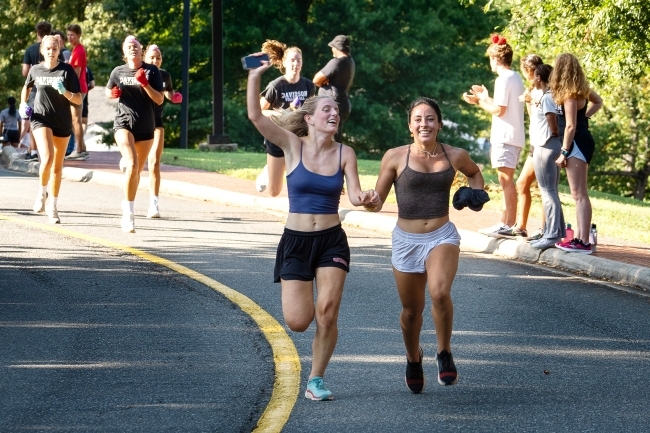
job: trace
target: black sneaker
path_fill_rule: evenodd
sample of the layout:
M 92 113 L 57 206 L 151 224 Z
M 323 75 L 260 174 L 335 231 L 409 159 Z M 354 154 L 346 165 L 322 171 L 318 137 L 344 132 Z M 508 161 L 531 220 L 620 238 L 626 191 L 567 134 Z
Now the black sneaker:
M 38 154 L 34 154 L 32 155 L 31 153 L 27 153 L 25 156 L 25 160 L 29 161 L 34 160 L 38 161 Z
M 445 350 L 444 350 L 436 356 L 439 371 L 438 376 L 438 381 L 440 385 L 455 385 L 458 381 L 458 374 L 451 353 Z
M 412 393 L 418 394 L 424 391 L 426 382 L 424 376 L 422 367 L 423 351 L 421 347 L 419 347 L 420 362 L 409 362 L 407 357 L 407 364 L 405 377 L 405 381 L 407 386 Z

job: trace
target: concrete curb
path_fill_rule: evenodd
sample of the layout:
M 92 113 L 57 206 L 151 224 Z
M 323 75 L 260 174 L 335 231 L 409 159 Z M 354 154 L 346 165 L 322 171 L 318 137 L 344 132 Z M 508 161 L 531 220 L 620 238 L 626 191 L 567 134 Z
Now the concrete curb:
M 500 257 L 555 267 L 597 278 L 650 290 L 650 268 L 622 263 L 589 255 L 567 253 L 558 249 L 550 249 L 543 251 L 534 249 L 527 243 L 514 240 L 490 238 L 476 232 L 459 229 L 461 237 L 461 250 L 467 252 L 492 254 Z M 287 198 L 259 197 L 186 182 L 161 179 L 161 194 L 242 207 L 258 207 L 287 214 L 289 206 Z M 396 217 L 362 211 L 341 208 L 338 213 L 344 225 L 373 230 L 390 235 L 396 223 Z M 89 182 L 121 188 L 125 182 L 121 174 L 70 167 L 63 167 L 63 179 L 79 182 Z M 5 167 L 11 170 L 29 173 L 38 175 L 39 163 L 25 161 L 17 155 L 15 149 L 4 148 L 0 160 Z M 139 189 L 148 190 L 146 183 L 141 183 Z

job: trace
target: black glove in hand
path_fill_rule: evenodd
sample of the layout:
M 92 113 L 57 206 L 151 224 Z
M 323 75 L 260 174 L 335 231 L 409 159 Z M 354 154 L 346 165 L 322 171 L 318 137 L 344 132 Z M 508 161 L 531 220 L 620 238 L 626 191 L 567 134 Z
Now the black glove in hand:
M 463 186 L 458 189 L 455 193 L 452 200 L 453 207 L 458 210 L 462 210 L 464 207 L 468 207 L 474 211 L 480 211 L 485 203 L 489 201 L 490 199 L 486 191 Z

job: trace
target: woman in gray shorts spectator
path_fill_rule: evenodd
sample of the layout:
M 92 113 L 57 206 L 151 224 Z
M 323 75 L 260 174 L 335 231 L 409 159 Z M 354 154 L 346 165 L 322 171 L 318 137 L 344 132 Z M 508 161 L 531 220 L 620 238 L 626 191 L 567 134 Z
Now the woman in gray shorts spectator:
M 408 114 L 408 125 L 415 142 L 388 150 L 382 160 L 376 188 L 380 201 L 364 207 L 371 211 L 379 211 L 391 188 L 395 186 L 398 209 L 398 221 L 393 233 L 392 263 L 398 293 L 402 304 L 400 321 L 407 354 L 406 383 L 412 393 L 421 393 L 426 386 L 422 366 L 423 351 L 419 345 L 425 302 L 425 287 L 428 286 L 433 305 L 432 313 L 436 331 L 437 345 L 438 382 L 442 385 L 454 385 L 459 378 L 452 358 L 450 344 L 453 321 L 453 306 L 451 296 L 451 287 L 458 267 L 460 237 L 454 225 L 449 219 L 450 190 L 457 170 L 466 175 L 470 188 L 483 190 L 484 180 L 479 168 L 471 159 L 467 151 L 438 142 L 438 135 L 442 127 L 441 111 L 436 101 L 429 98 L 419 98 L 412 102 Z

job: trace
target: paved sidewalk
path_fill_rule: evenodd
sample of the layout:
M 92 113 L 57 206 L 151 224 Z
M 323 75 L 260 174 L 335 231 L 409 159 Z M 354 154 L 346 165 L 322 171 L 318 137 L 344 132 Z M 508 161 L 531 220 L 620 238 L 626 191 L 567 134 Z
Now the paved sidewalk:
M 490 253 L 504 257 L 545 264 L 650 290 L 650 245 L 635 244 L 599 235 L 598 251 L 591 255 L 568 253 L 555 249 L 540 252 L 531 248 L 526 242 L 490 238 L 477 233 L 477 229 L 495 224 L 500 219 L 500 212 L 486 210 L 479 212 L 469 210 L 457 211 L 452 207 L 450 211 L 450 218 L 458 228 L 463 239 L 461 248 L 466 251 Z M 170 194 L 244 206 L 253 205 L 283 212 L 288 211 L 288 202 L 285 189 L 279 198 L 272 198 L 265 193 L 257 193 L 253 182 L 210 172 L 169 165 L 161 165 L 162 178 L 161 195 Z M 105 184 L 122 186 L 121 175 L 118 166 L 120 156 L 119 152 L 91 152 L 89 159 L 82 161 L 64 161 L 64 177 L 70 180 L 87 181 L 91 180 Z M 341 215 L 345 223 L 384 232 L 388 235 L 394 226 L 397 215 L 396 204 L 386 204 L 380 214 L 372 214 L 352 206 L 345 195 L 341 201 Z M 11 151 L 4 151 L 2 164 L 11 169 L 37 174 L 37 163 L 18 162 L 8 156 Z M 146 190 L 148 185 L 146 168 L 139 187 Z M 541 225 L 541 221 L 529 220 L 528 229 L 533 229 Z M 164 214 L 164 199 L 161 203 L 161 210 Z

